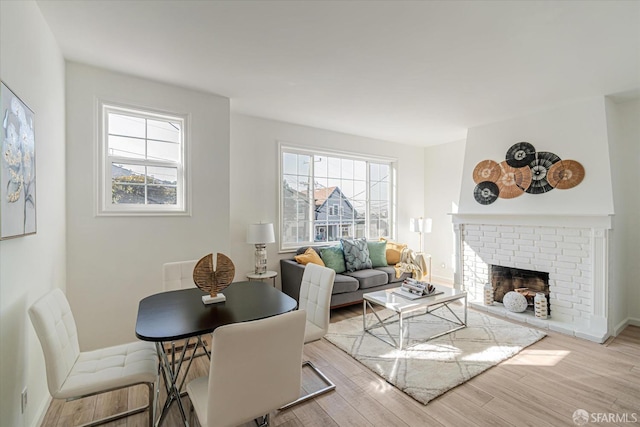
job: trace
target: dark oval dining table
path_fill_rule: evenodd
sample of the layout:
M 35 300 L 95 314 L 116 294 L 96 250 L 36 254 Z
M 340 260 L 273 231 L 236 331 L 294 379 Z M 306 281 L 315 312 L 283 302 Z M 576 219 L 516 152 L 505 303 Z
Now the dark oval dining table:
M 297 301 L 275 288 L 263 282 L 235 282 L 221 292 L 227 297 L 224 302 L 205 305 L 200 297 L 207 294 L 196 287 L 159 293 L 142 299 L 139 304 L 135 333 L 138 338 L 145 341 L 162 342 L 179 340 L 212 332 L 218 327 L 223 325 L 266 318 L 294 310 L 297 306 Z
M 139 339 L 156 343 L 156 347 L 161 363 L 167 389 L 167 400 L 161 412 L 157 425 L 161 425 L 172 402 L 177 402 L 184 424 L 188 425 L 185 412 L 180 398 L 183 381 L 179 384 L 178 377 L 184 356 L 184 351 L 177 362 L 170 362 L 162 343 L 197 337 L 212 332 L 218 327 L 229 324 L 262 319 L 292 311 L 297 308 L 297 301 L 275 288 L 263 282 L 235 282 L 222 291 L 227 301 L 205 305 L 202 301 L 202 296 L 207 294 L 198 288 L 192 288 L 158 293 L 142 299 L 139 303 L 135 332 Z

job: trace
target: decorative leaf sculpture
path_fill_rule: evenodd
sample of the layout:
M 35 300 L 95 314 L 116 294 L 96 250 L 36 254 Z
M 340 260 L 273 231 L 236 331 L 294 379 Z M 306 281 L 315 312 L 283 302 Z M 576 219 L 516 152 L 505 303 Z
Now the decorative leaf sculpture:
M 214 269 L 213 260 L 213 254 L 209 254 L 202 258 L 197 262 L 193 272 L 193 279 L 198 288 L 209 293 L 211 297 L 215 297 L 220 292 L 231 284 L 235 275 L 235 266 L 230 258 L 223 254 L 217 252 L 216 269 Z

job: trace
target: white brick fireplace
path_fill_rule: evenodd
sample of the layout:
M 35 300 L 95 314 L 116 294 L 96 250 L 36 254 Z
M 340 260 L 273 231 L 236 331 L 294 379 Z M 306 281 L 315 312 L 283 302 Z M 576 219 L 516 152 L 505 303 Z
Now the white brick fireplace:
M 469 214 L 453 214 L 457 245 L 456 251 L 457 269 L 455 281 L 456 286 L 468 290 L 470 306 L 522 322 L 601 343 L 609 336 L 607 315 L 608 299 L 608 237 L 611 221 L 610 216 L 580 216 Z M 483 287 L 489 280 L 489 264 L 549 273 L 551 316 L 546 320 L 537 319 L 531 312 L 515 313 L 506 310 L 499 302 L 487 307 L 483 302 Z

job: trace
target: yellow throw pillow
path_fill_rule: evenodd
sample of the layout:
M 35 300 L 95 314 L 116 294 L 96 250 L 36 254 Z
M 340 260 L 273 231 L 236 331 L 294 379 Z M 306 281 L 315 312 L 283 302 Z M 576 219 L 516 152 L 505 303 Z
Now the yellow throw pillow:
M 386 256 L 388 265 L 394 265 L 400 262 L 401 258 L 402 250 L 407 248 L 407 244 L 400 244 L 395 242 L 387 241 L 386 248 Z M 379 240 L 387 240 L 382 238 Z
M 303 254 L 295 256 L 294 259 L 299 263 L 303 265 L 310 263 L 316 264 L 321 266 L 325 266 L 324 262 L 315 250 L 310 246 Z

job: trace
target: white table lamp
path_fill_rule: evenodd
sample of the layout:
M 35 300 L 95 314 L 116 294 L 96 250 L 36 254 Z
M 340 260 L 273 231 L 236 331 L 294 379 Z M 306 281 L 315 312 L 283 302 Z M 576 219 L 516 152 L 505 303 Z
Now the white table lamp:
M 256 248 L 255 255 L 255 274 L 264 274 L 267 270 L 267 257 L 266 244 L 275 242 L 275 237 L 273 225 L 272 223 L 260 223 L 258 224 L 250 224 L 247 231 L 247 243 L 254 244 Z

